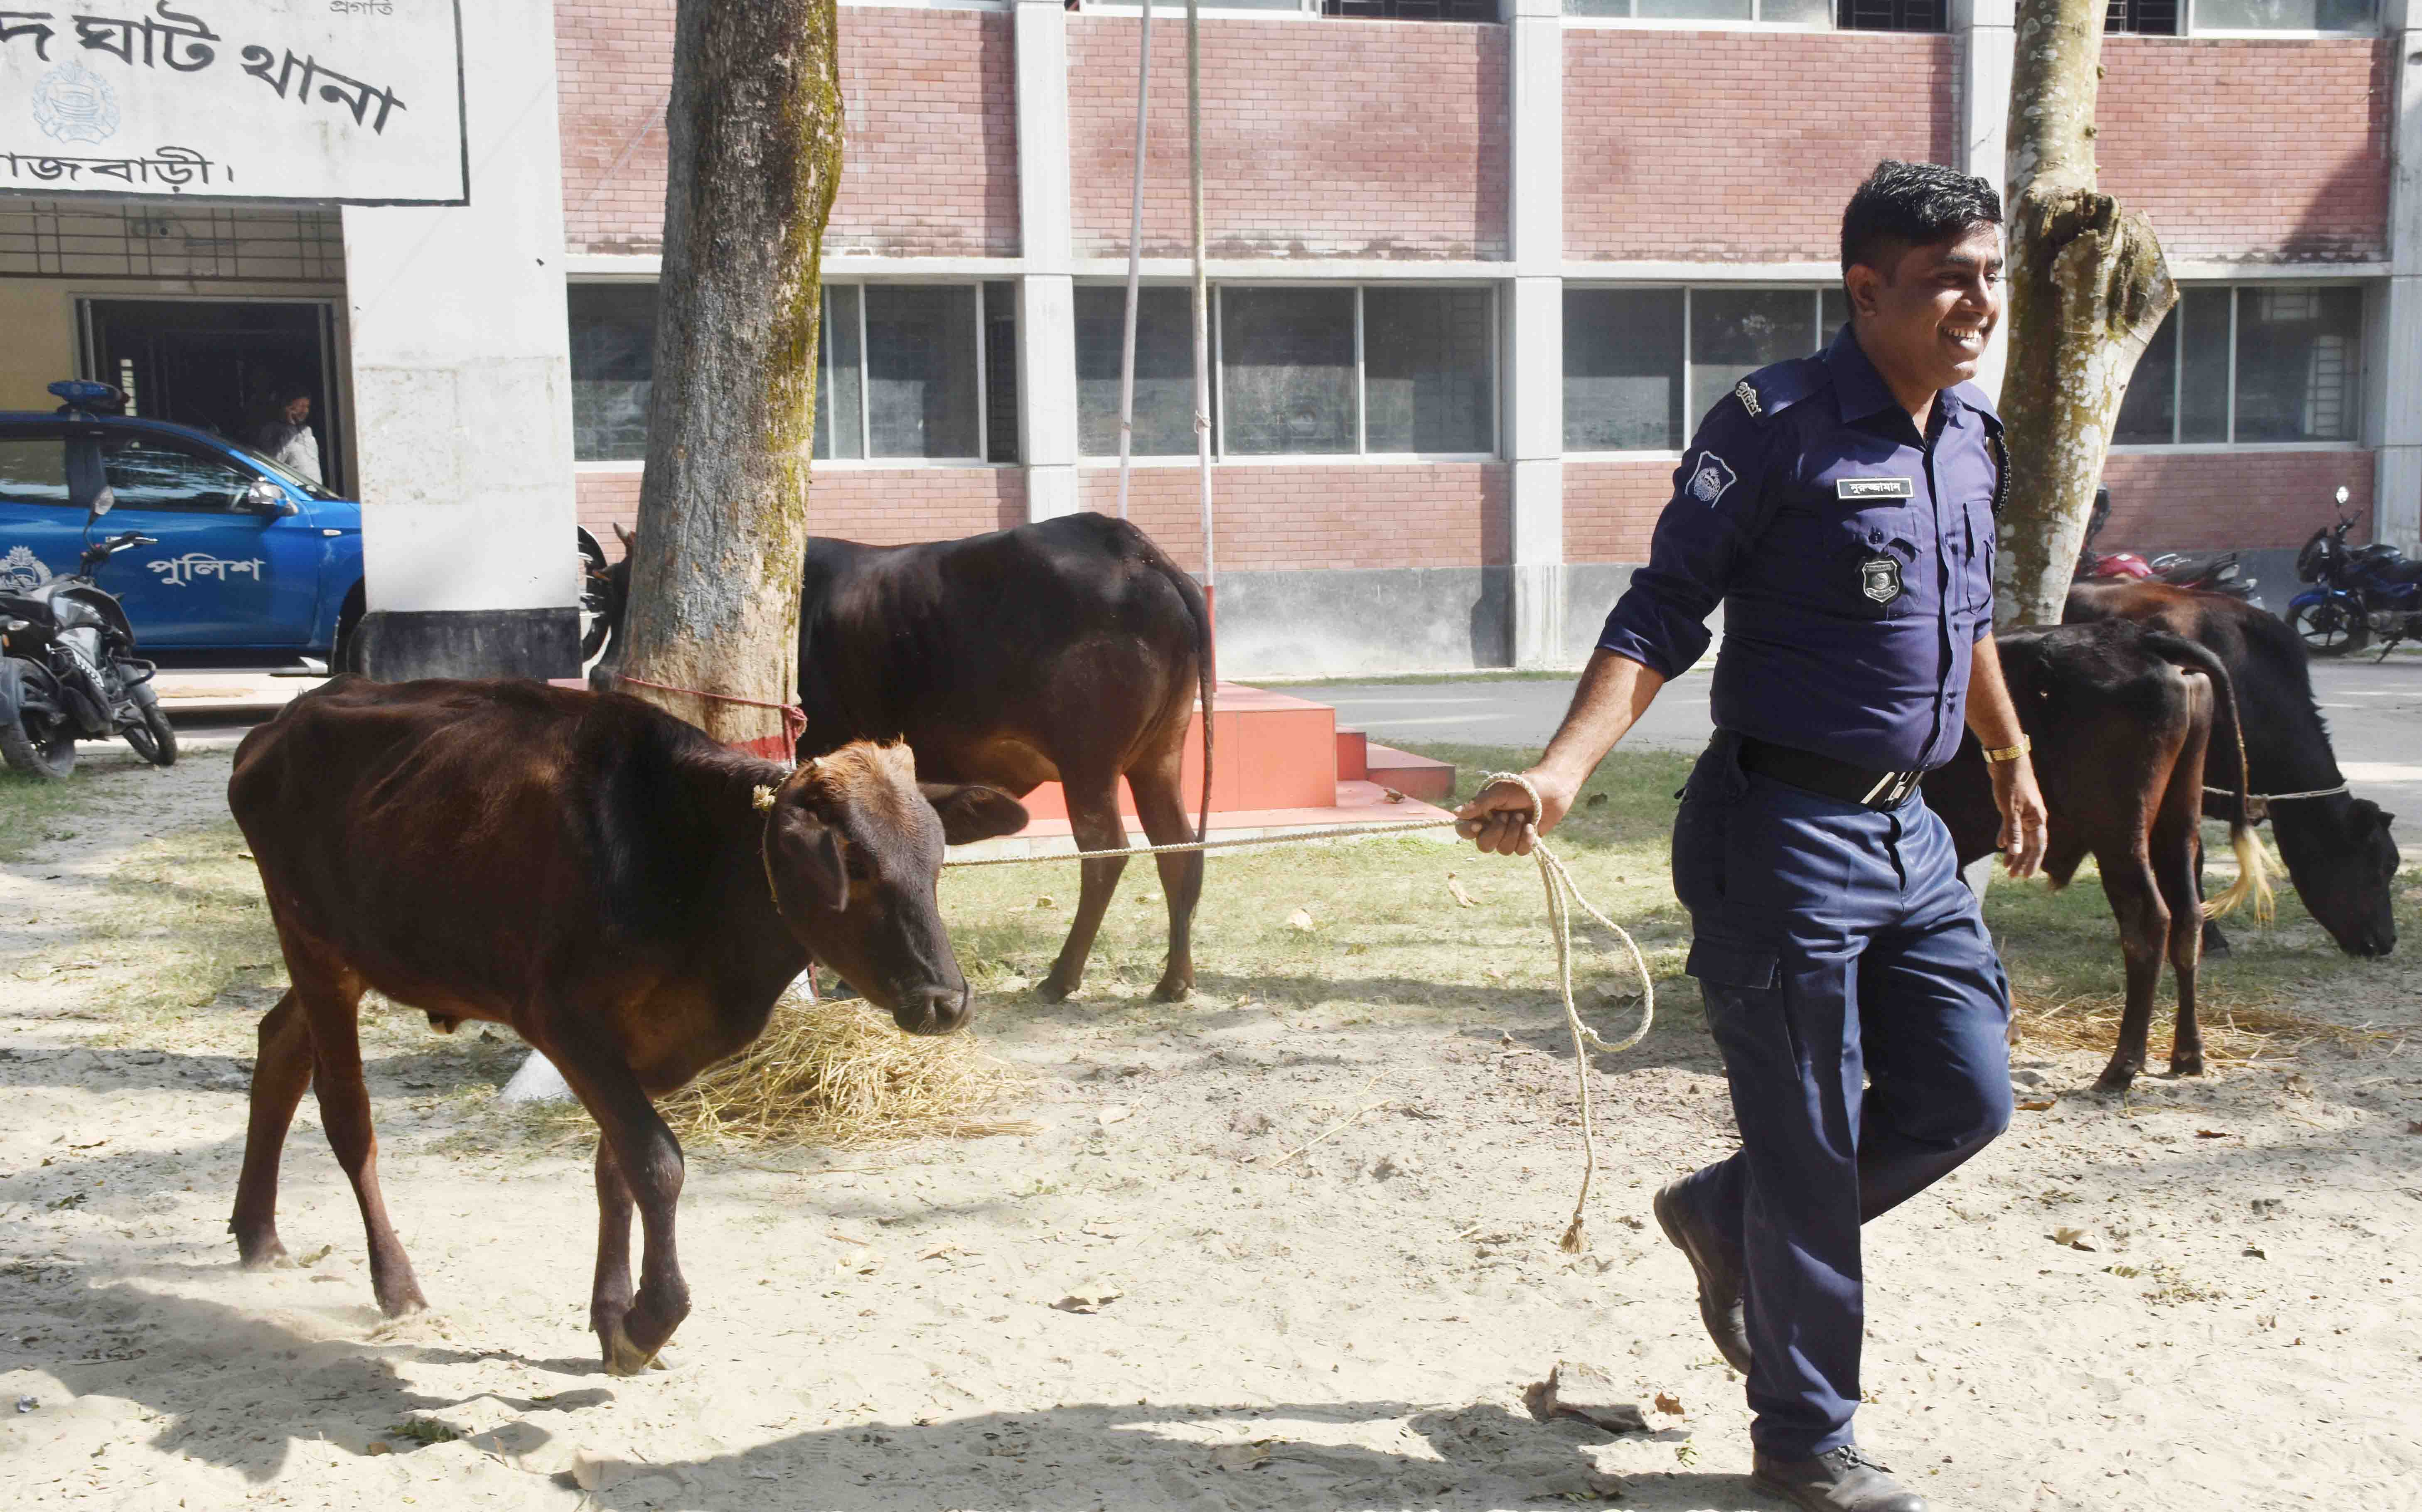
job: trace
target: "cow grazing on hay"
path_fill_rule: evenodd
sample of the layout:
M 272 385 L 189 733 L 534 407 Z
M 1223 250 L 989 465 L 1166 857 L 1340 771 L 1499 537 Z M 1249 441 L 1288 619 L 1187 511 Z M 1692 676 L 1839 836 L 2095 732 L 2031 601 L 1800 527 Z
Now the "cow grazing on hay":
M 798 755 L 812 756 L 858 740 L 904 740 L 924 775 L 987 786 L 1022 797 L 1046 781 L 1062 782 L 1074 838 L 1084 850 L 1124 848 L 1118 787 L 1124 778 L 1145 834 L 1156 846 L 1202 838 L 1187 813 L 1181 777 L 1190 716 L 1199 697 L 1205 734 L 1200 824 L 1208 826 L 1214 672 L 1210 618 L 1200 587 L 1141 531 L 1126 522 L 1086 512 L 960 539 L 884 548 L 813 537 L 803 568 L 798 659 L 801 706 L 809 719 Z M 1055 1003 L 1076 991 L 1126 861 L 1085 861 L 1072 927 L 1039 995 Z M 1205 868 L 1200 851 L 1156 857 L 1169 918 L 1169 951 L 1156 997 L 1182 1001 L 1194 984 L 1189 934 Z M 627 554 L 606 574 L 604 598 L 616 640 L 592 681 L 610 687 L 627 592 L 632 535 L 617 526 Z
M 2191 591 L 2154 582 L 2075 585 L 2066 600 L 2065 623 L 2118 618 L 2160 629 L 2204 646 L 2225 664 L 2243 711 L 2247 785 L 2255 794 L 2316 794 L 2257 806 L 2267 807 L 2281 857 L 2305 908 L 2346 953 L 2360 957 L 2386 956 L 2396 945 L 2393 880 L 2401 861 L 2390 831 L 2393 816 L 2348 793 L 2312 691 L 2308 652 L 2284 621 L 2258 607 L 2225 595 Z M 2208 763 L 2207 816 L 2223 818 L 2238 773 L 2236 751 L 2224 743 Z M 2206 926 L 2207 948 L 2226 949 L 2216 926 Z
M 684 1156 L 651 1101 L 747 1046 L 764 1028 L 778 996 L 814 959 L 827 963 L 912 1034 L 944 1035 L 967 1020 L 969 996 L 936 909 L 942 847 L 1022 828 L 1025 810 L 1008 796 L 982 787 L 920 784 L 907 749 L 854 743 L 794 772 L 732 751 L 639 700 L 516 682 L 426 681 L 382 685 L 347 678 L 302 697 L 240 744 L 228 797 L 258 865 L 292 985 L 260 1024 L 245 1154 L 230 1226 L 247 1268 L 283 1256 L 275 1221 L 277 1166 L 291 1118 L 307 1086 L 315 1085 L 328 1137 L 362 1208 L 375 1300 L 389 1317 L 420 1309 L 425 1300 L 383 1206 L 355 1021 L 360 996 L 372 989 L 449 1028 L 467 1019 L 507 1023 L 557 1065 L 602 1130 L 594 1170 L 602 1220 L 590 1316 L 609 1372 L 644 1369 L 690 1308 L 673 1238 Z M 631 1289 L 628 1224 L 636 1203 L 646 1238 L 641 1285 Z
M 2178 635 L 2119 622 L 2021 630 L 1998 636 L 2002 666 L 2023 727 L 2033 740 L 2035 764 L 2051 818 L 2044 869 L 2054 886 L 2066 885 L 2086 855 L 2093 855 L 2117 922 L 2126 969 L 2126 1000 L 2117 1046 L 2096 1085 L 2101 1091 L 2123 1090 L 2145 1065 L 2153 1000 L 2164 953 L 2177 975 L 2178 1010 L 2170 1067 L 2173 1075 L 2198 1075 L 2204 1068 L 2194 1003 L 2202 920 L 2253 900 L 2257 915 L 2268 916 L 2271 896 L 2262 852 L 2250 826 L 2241 775 L 2231 803 L 2230 834 L 2241 874 L 2227 893 L 2204 905 L 2197 885 L 2205 761 L 2215 732 L 2225 750 L 2238 747 L 2241 726 L 2227 669 L 2212 652 Z M 1962 865 L 1995 850 L 1999 822 L 1982 754 L 1972 733 L 1953 762 L 1926 778 L 1926 798 L 1949 826 Z

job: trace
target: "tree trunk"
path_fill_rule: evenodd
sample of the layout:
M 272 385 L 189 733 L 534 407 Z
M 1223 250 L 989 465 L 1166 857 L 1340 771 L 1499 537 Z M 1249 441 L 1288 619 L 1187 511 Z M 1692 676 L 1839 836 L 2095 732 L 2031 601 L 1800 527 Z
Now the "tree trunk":
M 668 178 L 647 455 L 621 666 L 629 678 L 728 695 L 720 700 L 640 685 L 628 688 L 727 742 L 786 755 L 780 713 L 732 698 L 785 706 L 797 698 L 796 636 L 821 329 L 820 246 L 841 172 L 844 116 L 839 88 L 835 0 L 680 0 L 668 116 Z
M 2013 476 L 1999 531 L 1998 620 L 2004 625 L 2058 623 L 2118 411 L 2138 358 L 2178 297 L 2150 223 L 2099 191 L 2094 139 L 2105 0 L 2018 0 L 2009 131 L 2008 358 L 2001 399 Z

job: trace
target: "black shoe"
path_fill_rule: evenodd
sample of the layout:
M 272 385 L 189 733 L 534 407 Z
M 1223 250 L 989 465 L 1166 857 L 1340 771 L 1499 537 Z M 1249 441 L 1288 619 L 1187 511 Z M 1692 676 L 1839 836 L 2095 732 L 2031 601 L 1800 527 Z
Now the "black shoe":
M 1824 1453 L 1812 1459 L 1789 1460 L 1771 1457 L 1761 1452 L 1754 1455 L 1752 1483 L 1757 1489 L 1786 1499 L 1808 1512 L 1928 1512 L 1925 1499 L 1895 1479 L 1884 1466 L 1867 1457 L 1857 1447 L 1846 1445 Z
M 1663 1187 L 1652 1200 L 1652 1210 L 1666 1238 L 1688 1257 L 1697 1277 L 1699 1307 L 1704 1326 L 1726 1363 L 1746 1377 L 1753 1358 L 1745 1329 L 1740 1266 L 1722 1240 L 1679 1195 L 1680 1180 Z

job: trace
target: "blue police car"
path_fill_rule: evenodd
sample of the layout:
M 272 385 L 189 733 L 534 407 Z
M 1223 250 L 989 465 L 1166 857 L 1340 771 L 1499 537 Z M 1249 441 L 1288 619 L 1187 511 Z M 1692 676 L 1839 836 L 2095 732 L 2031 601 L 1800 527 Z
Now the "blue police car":
M 145 654 L 239 652 L 274 662 L 307 655 L 326 660 L 363 610 L 360 507 L 222 437 L 169 422 L 74 411 L 53 413 L 0 412 L 0 585 L 26 588 L 74 570 L 82 549 L 86 514 L 70 502 L 67 458 L 71 445 L 98 444 L 116 506 L 108 526 L 156 538 L 157 544 L 122 553 L 102 571 L 102 585 L 120 599 Z

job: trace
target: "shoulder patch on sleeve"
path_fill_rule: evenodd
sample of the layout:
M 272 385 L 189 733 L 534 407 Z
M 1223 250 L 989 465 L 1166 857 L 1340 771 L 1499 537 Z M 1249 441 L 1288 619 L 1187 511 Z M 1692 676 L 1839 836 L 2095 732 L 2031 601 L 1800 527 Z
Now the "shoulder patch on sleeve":
M 1752 418 L 1765 422 L 1820 389 L 1827 380 L 1822 361 L 1815 357 L 1776 363 L 1752 373 L 1738 383 L 1732 393 Z

